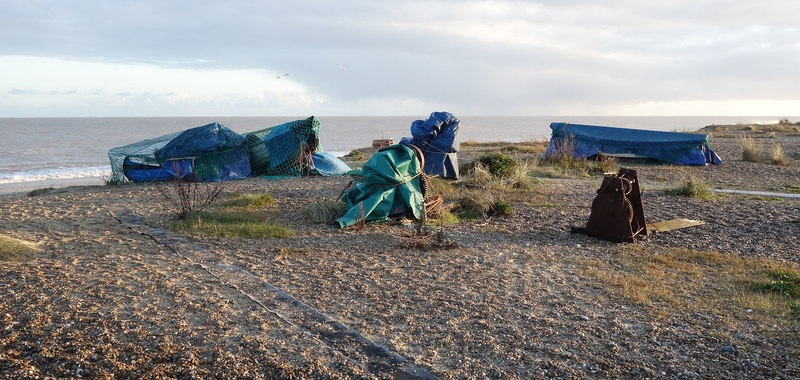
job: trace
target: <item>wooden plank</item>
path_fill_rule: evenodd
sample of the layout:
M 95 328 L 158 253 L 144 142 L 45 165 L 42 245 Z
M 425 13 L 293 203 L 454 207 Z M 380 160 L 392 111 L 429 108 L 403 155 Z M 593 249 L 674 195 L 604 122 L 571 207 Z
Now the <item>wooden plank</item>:
M 647 226 L 648 230 L 652 229 L 652 230 L 660 232 L 664 232 L 690 227 L 702 225 L 706 224 L 705 222 L 697 220 L 685 219 L 680 218 L 666 221 L 649 224 Z

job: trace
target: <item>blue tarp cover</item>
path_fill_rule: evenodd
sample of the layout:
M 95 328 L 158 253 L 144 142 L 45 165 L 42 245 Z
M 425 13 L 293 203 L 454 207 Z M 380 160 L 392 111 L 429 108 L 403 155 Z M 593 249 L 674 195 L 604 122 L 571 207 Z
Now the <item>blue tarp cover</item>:
M 343 176 L 352 169 L 343 161 L 332 154 L 325 152 L 316 152 L 312 154 L 312 169 L 323 176 Z
M 457 153 L 461 145 L 457 138 L 461 121 L 449 112 L 433 112 L 427 120 L 417 120 L 412 123 L 410 129 L 413 138 L 403 137 L 399 144 L 408 145 L 415 145 L 423 152 L 425 161 L 423 170 L 427 174 L 432 176 L 436 175 L 450 179 L 458 179 L 458 172 Z
M 176 177 L 192 176 L 192 180 L 209 181 L 219 181 L 241 179 L 247 178 L 251 172 L 247 142 L 245 137 L 216 122 L 189 129 L 179 134 L 162 148 L 155 152 L 155 158 L 161 164 L 162 168 Z M 187 173 L 185 167 L 193 168 L 194 173 Z
M 551 123 L 552 136 L 545 156 L 558 153 L 566 147 L 573 150 L 574 158 L 584 158 L 602 153 L 613 154 L 634 154 L 677 164 L 692 165 L 720 164 L 721 160 L 710 147 L 707 135 L 686 133 L 668 132 L 564 123 Z

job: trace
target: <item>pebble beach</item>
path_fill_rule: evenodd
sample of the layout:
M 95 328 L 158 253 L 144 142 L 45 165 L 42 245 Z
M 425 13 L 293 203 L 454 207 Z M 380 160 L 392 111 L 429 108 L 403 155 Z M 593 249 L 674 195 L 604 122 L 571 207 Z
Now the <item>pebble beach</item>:
M 719 298 L 719 305 L 696 305 L 677 296 L 640 301 L 604 275 L 623 271 L 641 255 L 669 255 L 713 252 L 718 257 L 766 261 L 797 269 L 800 262 L 800 198 L 791 191 L 800 185 L 800 137 L 784 136 L 764 140 L 766 145 L 779 143 L 789 158 L 789 167 L 743 161 L 735 137 L 712 138 L 711 144 L 724 163 L 702 167 L 619 162 L 638 171 L 647 222 L 684 218 L 702 220 L 704 225 L 645 236 L 632 243 L 616 244 L 569 232 L 571 227 L 585 225 L 602 176 L 569 179 L 543 178 L 525 199 L 512 201 L 513 215 L 435 226 L 455 244 L 424 249 L 406 244 L 415 227 L 408 223 L 382 223 L 341 230 L 305 219 L 301 208 L 313 200 L 336 198 L 351 180 L 347 177 L 270 179 L 254 178 L 224 184 L 223 194 L 268 192 L 276 201 L 264 209 L 296 234 L 292 237 L 243 239 L 176 236 L 165 240 L 158 230 L 175 217 L 153 200 L 158 194 L 152 184 L 62 187 L 33 197 L 24 192 L 0 194 L 0 233 L 37 244 L 40 252 L 28 259 L 0 264 L 0 378 L 439 378 L 443 379 L 616 378 L 800 378 L 800 320 L 795 316 L 778 316 L 745 297 Z M 665 194 L 688 176 L 701 178 L 713 189 L 779 193 L 778 197 L 718 193 L 713 201 Z M 706 274 L 686 283 L 704 283 L 716 295 L 735 285 Z M 123 217 L 132 213 L 140 217 L 138 225 Z M 467 146 L 459 157 L 467 161 L 471 154 Z

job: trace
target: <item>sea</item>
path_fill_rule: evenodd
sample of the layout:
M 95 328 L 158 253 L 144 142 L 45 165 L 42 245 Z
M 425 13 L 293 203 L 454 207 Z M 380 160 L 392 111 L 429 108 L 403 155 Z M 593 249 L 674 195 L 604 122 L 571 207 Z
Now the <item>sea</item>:
M 214 122 L 218 122 L 239 133 L 258 130 L 309 116 L 288 116 L 284 117 L 125 117 L 67 118 L 0 118 L 0 193 L 5 193 L 47 187 L 61 187 L 76 184 L 88 185 L 101 184 L 110 177 L 111 170 L 108 151 L 112 148 Z M 712 124 L 771 123 L 787 117 L 761 116 L 562 116 L 461 116 L 459 140 L 519 142 L 550 139 L 550 122 L 562 122 L 678 132 L 693 131 Z M 393 138 L 396 142 L 405 136 L 410 136 L 410 125 L 414 121 L 428 116 L 317 116 L 321 123 L 320 138 L 322 150 L 337 155 L 343 155 L 354 149 L 370 146 L 373 139 Z

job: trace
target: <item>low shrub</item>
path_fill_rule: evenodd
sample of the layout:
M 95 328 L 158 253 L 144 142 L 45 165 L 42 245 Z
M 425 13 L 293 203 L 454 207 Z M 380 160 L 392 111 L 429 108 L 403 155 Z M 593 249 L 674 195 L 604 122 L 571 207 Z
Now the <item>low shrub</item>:
M 505 216 L 513 214 L 512 206 L 507 202 L 503 201 L 495 201 L 489 208 L 487 215 L 490 216 Z
M 510 157 L 499 152 L 483 155 L 477 160 L 486 167 L 491 174 L 499 178 L 508 178 L 513 172 L 514 168 L 518 165 L 517 161 Z

